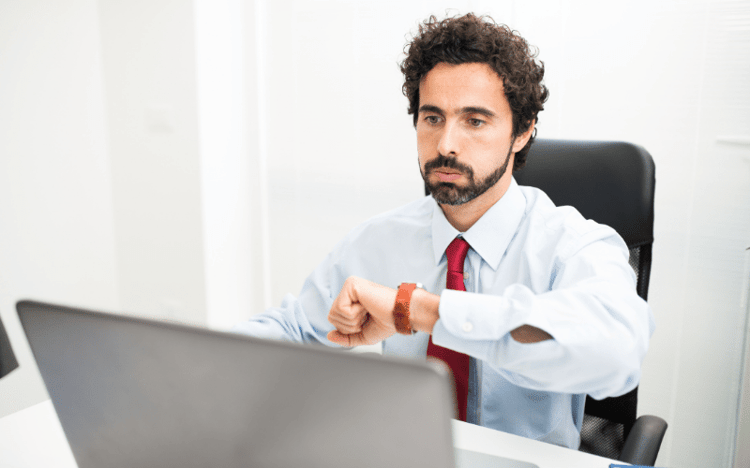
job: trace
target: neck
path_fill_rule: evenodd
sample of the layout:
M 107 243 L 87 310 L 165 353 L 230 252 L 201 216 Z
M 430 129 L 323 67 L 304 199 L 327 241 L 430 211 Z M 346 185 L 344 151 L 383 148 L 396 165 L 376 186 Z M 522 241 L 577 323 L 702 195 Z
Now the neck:
M 510 186 L 511 180 L 511 176 L 502 178 L 492 187 L 480 196 L 469 202 L 459 205 L 440 205 L 447 220 L 454 228 L 461 232 L 465 232 L 470 228 L 499 200 L 504 196 Z

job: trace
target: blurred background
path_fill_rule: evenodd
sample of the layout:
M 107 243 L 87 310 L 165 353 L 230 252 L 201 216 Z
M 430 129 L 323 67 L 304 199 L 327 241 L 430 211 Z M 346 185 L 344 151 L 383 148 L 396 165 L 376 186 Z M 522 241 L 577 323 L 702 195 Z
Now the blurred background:
M 363 220 L 422 196 L 414 134 L 398 67 L 404 44 L 424 18 L 476 12 L 511 26 L 539 49 L 551 95 L 538 123 L 538 138 L 625 140 L 646 147 L 656 163 L 656 235 L 649 300 L 658 325 L 643 367 L 639 413 L 660 415 L 670 423 L 657 465 L 679 467 L 732 466 L 750 416 L 741 417 L 743 367 L 747 358 L 750 225 L 750 0 L 525 1 L 297 0 L 0 0 L 0 312 L 21 366 L 0 382 L 0 417 L 48 398 L 15 313 L 16 300 L 29 298 L 225 329 L 298 291 L 305 277 L 343 235 Z M 745 384 L 745 409 L 750 394 Z

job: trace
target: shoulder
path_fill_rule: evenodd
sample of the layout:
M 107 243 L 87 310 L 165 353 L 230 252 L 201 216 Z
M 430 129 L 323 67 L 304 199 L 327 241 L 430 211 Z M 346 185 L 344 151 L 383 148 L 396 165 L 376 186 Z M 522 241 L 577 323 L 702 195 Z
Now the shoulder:
M 627 251 L 625 243 L 616 231 L 609 226 L 585 218 L 572 206 L 556 206 L 544 192 L 534 187 L 520 186 L 527 202 L 523 226 L 526 226 L 528 241 L 547 244 L 554 248 L 557 257 L 569 257 L 586 246 L 598 242 L 604 242 Z
M 408 204 L 380 214 L 368 219 L 351 230 L 343 240 L 344 243 L 350 246 L 354 245 L 360 247 L 367 244 L 373 244 L 392 243 L 405 236 L 414 236 L 429 235 L 435 206 L 433 198 L 426 196 Z
M 432 215 L 434 211 L 435 203 L 432 197 L 427 196 L 408 204 L 375 216 L 367 220 L 352 230 L 351 234 L 356 236 L 368 232 L 396 229 L 405 229 L 412 230 L 431 226 Z

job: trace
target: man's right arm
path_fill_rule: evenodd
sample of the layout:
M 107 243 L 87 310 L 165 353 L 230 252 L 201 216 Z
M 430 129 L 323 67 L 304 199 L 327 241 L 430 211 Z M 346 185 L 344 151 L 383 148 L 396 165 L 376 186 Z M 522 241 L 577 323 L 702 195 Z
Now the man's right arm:
M 305 341 L 304 337 L 312 333 L 313 329 L 304 313 L 302 306 L 297 297 L 287 293 L 280 307 L 272 307 L 261 313 L 252 317 L 248 320 L 232 327 L 231 331 L 261 338 L 300 342 Z
M 339 273 L 339 252 L 334 250 L 321 263 L 306 280 L 298 296 L 287 294 L 279 307 L 272 307 L 263 312 L 252 317 L 248 321 L 236 324 L 231 331 L 263 338 L 306 343 L 317 342 L 330 346 L 334 345 L 326 339 L 326 335 L 333 327 L 327 320 L 327 315 L 334 298 L 338 293 L 343 283 Z

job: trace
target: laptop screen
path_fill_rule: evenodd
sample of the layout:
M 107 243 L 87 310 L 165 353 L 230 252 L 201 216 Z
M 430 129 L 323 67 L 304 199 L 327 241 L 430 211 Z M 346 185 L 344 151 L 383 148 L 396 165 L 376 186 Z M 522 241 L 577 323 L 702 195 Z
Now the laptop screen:
M 363 355 L 321 347 L 278 342 L 174 324 L 22 300 L 16 307 L 41 373 L 79 468 L 136 466 L 307 467 L 453 467 L 454 461 L 450 422 L 452 414 L 448 377 L 426 363 Z

